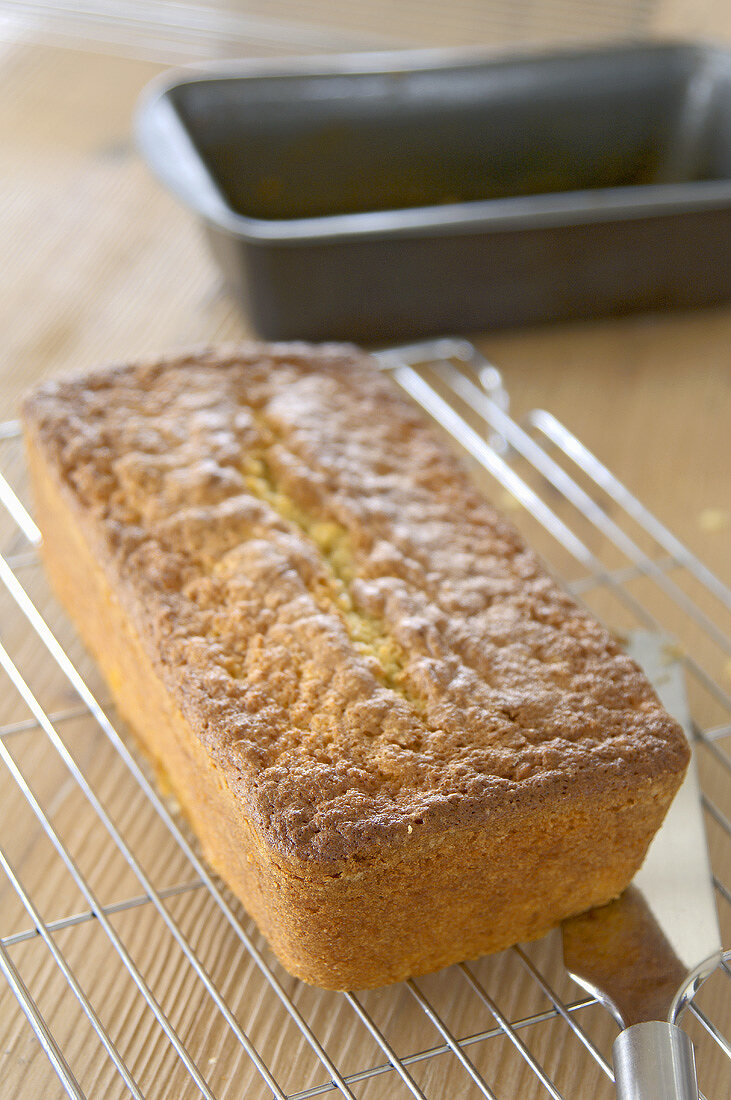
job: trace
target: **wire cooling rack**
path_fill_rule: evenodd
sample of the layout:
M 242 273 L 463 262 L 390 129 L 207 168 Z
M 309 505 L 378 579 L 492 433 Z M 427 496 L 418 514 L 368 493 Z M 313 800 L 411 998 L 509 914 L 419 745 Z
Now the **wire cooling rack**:
M 332 1094 L 363 1098 L 612 1097 L 610 1049 L 616 1029 L 605 1010 L 571 983 L 561 968 L 558 936 L 382 990 L 342 994 L 314 990 L 285 974 L 236 900 L 202 862 L 195 840 L 172 802 L 158 795 L 144 763 L 132 754 L 100 678 L 47 588 L 36 552 L 41 537 L 28 510 L 18 424 L 1 425 L 0 530 L 0 678 L 0 966 L 9 987 L 0 990 L 0 1091 L 3 1097 L 203 1097 L 300 1100 Z M 463 340 L 446 340 L 380 353 L 381 364 L 464 450 L 495 501 L 508 511 L 566 586 L 618 633 L 638 627 L 670 635 L 669 657 L 685 666 L 716 887 L 726 944 L 731 938 L 731 893 L 722 878 L 731 863 L 731 825 L 725 813 L 731 788 L 730 593 L 552 414 L 537 409 L 521 424 L 511 417 L 499 373 Z M 708 1097 L 726 1096 L 731 1073 L 728 966 L 725 962 L 700 991 L 683 1019 L 695 1042 L 701 1087 Z

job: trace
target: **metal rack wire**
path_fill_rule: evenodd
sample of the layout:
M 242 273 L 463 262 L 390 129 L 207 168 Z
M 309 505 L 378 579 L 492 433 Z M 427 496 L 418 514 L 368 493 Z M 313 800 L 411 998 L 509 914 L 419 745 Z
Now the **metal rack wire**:
M 333 994 L 308 988 L 283 972 L 236 901 L 207 868 L 183 819 L 155 789 L 144 763 L 131 753 L 95 672 L 48 593 L 37 556 L 40 534 L 24 504 L 17 424 L 0 425 L 0 446 L 14 475 L 0 480 L 0 624 L 0 662 L 5 680 L 0 729 L 0 911 L 0 966 L 10 989 L 0 1001 L 0 1019 L 24 1015 L 48 1061 L 33 1052 L 17 1080 L 42 1082 L 12 1095 L 73 1096 L 242 1097 L 302 1100 L 334 1092 L 349 1097 L 579 1097 L 612 1095 L 609 1050 L 615 1027 L 593 998 L 582 996 L 563 974 L 555 938 L 376 992 Z M 731 788 L 731 700 L 722 683 L 729 674 L 731 593 L 554 416 L 536 409 L 522 425 L 510 416 L 499 373 L 465 340 L 444 340 L 380 353 L 381 365 L 466 452 L 540 552 L 573 593 L 620 632 L 637 625 L 675 636 L 670 653 L 686 668 L 718 895 L 728 943 L 731 891 L 721 877 L 729 862 L 731 826 L 723 807 Z M 696 1044 L 702 1088 L 729 1079 L 728 966 L 724 963 L 685 1014 Z

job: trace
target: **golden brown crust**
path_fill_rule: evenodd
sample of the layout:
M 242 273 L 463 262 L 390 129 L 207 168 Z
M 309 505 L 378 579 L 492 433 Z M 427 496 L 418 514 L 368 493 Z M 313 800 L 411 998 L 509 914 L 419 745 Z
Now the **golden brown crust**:
M 416 833 L 425 840 L 457 828 L 508 825 L 530 809 L 628 790 L 659 777 L 681 777 L 688 755 L 682 732 L 664 712 L 642 673 L 601 628 L 550 579 L 516 532 L 481 497 L 450 453 L 392 384 L 351 348 L 251 345 L 126 366 L 44 386 L 26 402 L 25 417 L 39 446 L 77 507 L 85 532 L 161 680 L 273 852 L 324 868 L 346 860 L 368 858 Z

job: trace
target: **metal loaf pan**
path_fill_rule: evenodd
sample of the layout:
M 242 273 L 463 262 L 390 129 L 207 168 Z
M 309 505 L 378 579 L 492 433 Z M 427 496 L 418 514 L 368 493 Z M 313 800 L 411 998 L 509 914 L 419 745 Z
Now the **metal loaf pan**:
M 255 328 L 266 338 L 341 338 L 378 341 L 432 333 L 489 329 L 550 320 L 719 302 L 731 296 L 731 52 L 701 45 L 664 43 L 486 61 L 431 52 L 344 56 L 273 63 L 243 62 L 162 79 L 145 91 L 137 116 L 138 144 L 158 179 L 201 217 L 214 254 Z

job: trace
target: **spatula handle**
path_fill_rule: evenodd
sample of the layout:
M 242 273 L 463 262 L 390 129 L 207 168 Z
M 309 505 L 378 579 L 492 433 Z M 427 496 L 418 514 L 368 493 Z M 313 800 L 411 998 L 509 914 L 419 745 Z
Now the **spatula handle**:
M 686 1033 L 673 1024 L 657 1021 L 633 1025 L 618 1036 L 613 1045 L 613 1059 L 618 1100 L 699 1100 L 693 1046 Z

